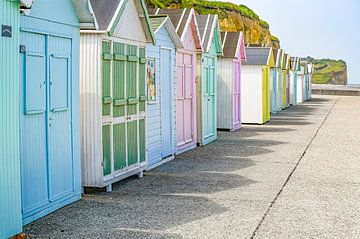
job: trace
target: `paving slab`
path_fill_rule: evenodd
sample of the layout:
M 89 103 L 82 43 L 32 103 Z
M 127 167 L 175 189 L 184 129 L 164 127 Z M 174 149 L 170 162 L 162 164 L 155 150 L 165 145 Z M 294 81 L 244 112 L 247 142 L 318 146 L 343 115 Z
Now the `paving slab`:
M 115 184 L 112 193 L 94 192 L 84 195 L 82 200 L 55 212 L 25 227 L 25 231 L 32 238 L 199 238 L 250 238 L 254 235 L 258 238 L 303 238 L 350 235 L 355 236 L 358 232 L 355 226 L 359 219 L 357 201 L 360 195 L 358 188 L 359 178 L 358 146 L 349 142 L 358 140 L 359 130 L 350 130 L 350 123 L 359 124 L 360 101 L 352 98 L 332 96 L 316 96 L 311 101 L 284 110 L 273 116 L 271 122 L 261 126 L 247 125 L 235 132 L 219 132 L 219 140 L 211 144 L 180 155 L 170 162 L 146 173 L 144 178 L 138 179 L 134 177 Z

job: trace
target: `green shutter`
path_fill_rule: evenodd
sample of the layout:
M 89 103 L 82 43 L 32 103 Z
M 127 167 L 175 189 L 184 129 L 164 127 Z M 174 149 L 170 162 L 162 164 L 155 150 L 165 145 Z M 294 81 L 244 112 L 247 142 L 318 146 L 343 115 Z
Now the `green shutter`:
M 102 130 L 102 138 L 103 156 L 103 172 L 104 176 L 111 174 L 111 156 L 110 137 L 110 125 L 103 125 Z
M 113 126 L 113 138 L 114 158 L 114 170 L 118 170 L 123 169 L 126 167 L 126 146 L 125 127 L 125 123 L 120 123 L 122 124 L 117 124 Z
M 140 56 L 139 65 L 139 97 L 140 101 L 139 110 L 144 112 L 145 110 L 145 101 L 146 97 L 145 88 L 145 71 L 146 67 L 145 52 L 145 48 L 140 48 L 139 51 L 139 58 Z
M 138 146 L 137 127 L 137 121 L 131 121 L 133 122 L 128 122 L 127 127 L 127 135 L 128 143 L 127 141 L 128 151 L 128 165 L 130 166 L 135 164 L 138 163 L 138 149 L 137 144 Z
M 140 152 L 140 162 L 144 162 L 146 158 L 146 147 L 145 130 L 145 120 L 140 120 L 139 123 L 139 134 L 140 140 L 139 138 L 140 144 L 139 143 Z
M 114 100 L 113 109 L 113 116 L 116 117 L 120 117 L 125 115 L 125 105 L 120 103 L 126 100 L 125 97 L 124 79 L 125 69 L 125 61 L 123 61 L 121 56 L 124 56 L 125 52 L 125 49 L 124 44 L 118 43 L 114 43 L 113 46 L 114 59 L 113 62 L 113 96 Z
M 137 66 L 138 62 L 132 61 L 128 61 L 127 64 L 126 81 L 127 87 L 127 98 L 129 103 L 129 99 L 132 99 L 137 98 L 136 81 L 137 83 Z M 133 115 L 137 114 L 137 104 L 129 104 L 128 102 L 127 109 L 127 114 L 129 115 Z M 133 57 L 131 56 L 137 57 L 137 47 L 135 46 L 128 45 L 127 48 L 127 55 Z
M 111 57 L 109 57 L 111 53 L 111 47 L 110 42 L 106 41 L 103 41 L 102 44 L 102 97 L 103 101 L 102 110 L 102 116 L 106 116 L 110 115 L 111 111 L 111 101 L 110 82 L 110 75 Z

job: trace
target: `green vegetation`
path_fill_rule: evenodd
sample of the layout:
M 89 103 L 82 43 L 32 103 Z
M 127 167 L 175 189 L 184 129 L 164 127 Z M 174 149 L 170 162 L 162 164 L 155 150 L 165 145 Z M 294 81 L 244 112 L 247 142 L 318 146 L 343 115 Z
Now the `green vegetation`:
M 266 29 L 270 29 L 270 27 L 269 23 L 265 21 L 260 19 L 260 26 Z
M 347 69 L 346 62 L 342 60 L 341 60 L 321 59 L 323 60 L 314 60 L 314 72 L 312 80 L 314 84 L 325 84 L 329 82 L 333 73 L 342 72 L 343 72 Z
M 150 7 L 169 8 L 192 7 L 200 14 L 207 14 L 211 13 L 224 14 L 225 11 L 231 11 L 240 13 L 241 15 L 250 19 L 256 20 L 260 20 L 259 16 L 251 9 L 244 5 L 238 5 L 228 2 L 207 1 L 205 0 L 146 0 L 147 5 Z M 262 21 L 262 26 L 268 29 L 270 25 L 266 21 Z
M 280 41 L 279 38 L 273 35 L 271 37 L 272 42 L 273 41 L 279 42 Z

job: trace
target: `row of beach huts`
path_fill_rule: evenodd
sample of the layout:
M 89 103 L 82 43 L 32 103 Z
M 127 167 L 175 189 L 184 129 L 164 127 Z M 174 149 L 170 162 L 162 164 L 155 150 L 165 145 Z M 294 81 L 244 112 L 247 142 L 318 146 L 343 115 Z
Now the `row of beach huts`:
M 21 232 L 23 226 L 81 198 L 83 187 L 106 188 L 110 192 L 113 183 L 133 175 L 141 177 L 144 171 L 154 168 L 172 159 L 178 154 L 209 144 L 217 139 L 217 130 L 239 130 L 242 124 L 263 124 L 270 120 L 272 115 L 290 106 L 301 103 L 311 98 L 311 78 L 313 67 L 312 63 L 297 57 L 292 57 L 283 50 L 260 45 L 245 45 L 243 32 L 221 32 L 217 15 L 196 15 L 193 9 L 147 9 L 143 0 L 0 0 L 0 22 L 1 26 L 0 51 L 0 132 L 0 239 L 7 238 Z

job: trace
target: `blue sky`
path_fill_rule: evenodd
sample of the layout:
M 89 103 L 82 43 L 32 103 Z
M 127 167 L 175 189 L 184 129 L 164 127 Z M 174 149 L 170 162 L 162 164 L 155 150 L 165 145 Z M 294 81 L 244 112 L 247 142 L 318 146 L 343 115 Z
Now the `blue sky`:
M 282 47 L 292 55 L 305 56 L 309 55 L 318 58 L 325 58 L 342 59 L 346 61 L 348 65 L 349 83 L 354 84 L 360 84 L 360 0 L 259 0 L 229 0 L 237 4 L 244 4 L 251 8 L 263 19 L 269 22 L 272 33 L 280 38 Z

